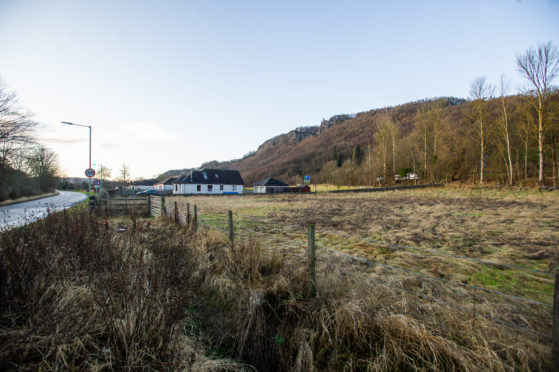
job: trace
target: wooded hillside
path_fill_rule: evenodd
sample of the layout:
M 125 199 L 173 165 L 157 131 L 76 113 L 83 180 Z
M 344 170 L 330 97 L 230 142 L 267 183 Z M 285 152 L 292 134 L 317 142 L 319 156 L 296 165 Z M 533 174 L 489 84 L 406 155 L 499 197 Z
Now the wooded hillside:
M 353 115 L 339 115 L 323 121 L 319 126 L 299 128 L 264 142 L 256 152 L 241 159 L 225 162 L 208 162 L 202 167 L 240 169 L 247 184 L 271 176 L 293 183 L 301 183 L 304 175 L 310 175 L 313 183 L 349 184 L 371 185 L 377 183 L 394 183 L 394 175 L 412 173 L 419 175 L 421 182 L 433 182 L 461 180 L 471 182 L 480 182 L 480 148 L 481 138 L 478 117 L 480 107 L 484 124 L 484 175 L 486 181 L 508 184 L 509 170 L 504 122 L 505 112 L 507 117 L 512 165 L 513 183 L 538 176 L 537 132 L 534 109 L 528 97 L 516 95 L 489 99 L 467 100 L 450 97 L 438 98 L 408 103 L 394 107 L 377 109 Z M 557 176 L 557 158 L 556 143 L 559 133 L 558 123 L 559 93 L 550 95 L 548 109 L 545 113 L 546 129 L 545 133 L 544 170 L 548 183 L 552 183 Z

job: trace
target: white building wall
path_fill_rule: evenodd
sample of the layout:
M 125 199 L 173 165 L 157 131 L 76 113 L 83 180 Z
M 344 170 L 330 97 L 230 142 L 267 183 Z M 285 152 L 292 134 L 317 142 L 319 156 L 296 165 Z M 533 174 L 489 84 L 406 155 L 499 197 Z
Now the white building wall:
M 157 190 L 173 190 L 175 186 L 171 185 L 157 184 L 153 187 Z
M 197 184 L 180 184 L 177 191 L 173 190 L 173 194 L 222 194 L 225 192 L 243 193 L 243 185 L 223 185 L 223 190 L 221 190 L 219 184 L 212 184 L 212 189 L 210 192 L 208 189 L 209 184 L 200 184 L 200 191 L 197 190 Z

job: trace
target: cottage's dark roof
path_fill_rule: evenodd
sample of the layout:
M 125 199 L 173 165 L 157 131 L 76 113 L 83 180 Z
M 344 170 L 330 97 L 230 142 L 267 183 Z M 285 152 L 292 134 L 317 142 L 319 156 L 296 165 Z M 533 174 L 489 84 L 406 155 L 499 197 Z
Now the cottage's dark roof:
M 133 185 L 139 186 L 138 185 L 152 186 L 157 183 L 157 180 L 155 179 L 142 179 L 144 180 L 139 180 L 131 182 L 132 186 Z
M 288 186 L 288 184 L 284 183 L 283 182 L 271 177 L 265 179 L 254 183 L 253 186 Z
M 165 180 L 157 184 L 167 185 L 171 185 L 180 177 L 170 177 Z
M 228 170 L 208 169 L 204 169 L 200 171 L 192 171 L 189 175 L 182 176 L 173 182 L 175 184 L 221 184 L 240 185 L 244 185 L 244 182 L 238 170 Z

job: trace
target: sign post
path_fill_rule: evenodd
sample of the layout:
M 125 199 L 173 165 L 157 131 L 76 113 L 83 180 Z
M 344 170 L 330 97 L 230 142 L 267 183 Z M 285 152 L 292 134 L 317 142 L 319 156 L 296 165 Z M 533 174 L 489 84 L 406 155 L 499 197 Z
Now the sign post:
M 95 170 L 90 167 L 91 168 L 89 168 L 85 170 L 85 174 L 89 179 L 89 198 L 91 195 L 91 187 L 92 185 L 91 178 L 95 176 L 96 173 Z

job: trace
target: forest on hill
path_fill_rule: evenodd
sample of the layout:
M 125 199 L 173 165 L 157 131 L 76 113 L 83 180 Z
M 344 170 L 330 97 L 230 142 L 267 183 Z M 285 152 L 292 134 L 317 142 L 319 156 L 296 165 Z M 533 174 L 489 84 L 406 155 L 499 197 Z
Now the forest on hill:
M 247 184 L 271 176 L 293 183 L 302 183 L 304 175 L 310 175 L 313 183 L 327 183 L 341 185 L 369 185 L 394 183 L 395 175 L 417 174 L 422 182 L 462 181 L 469 182 L 480 182 L 481 168 L 481 141 L 483 137 L 483 173 L 485 182 L 510 183 L 518 184 L 526 180 L 537 181 L 539 160 L 538 150 L 537 114 L 529 96 L 521 95 L 503 96 L 499 97 L 467 100 L 449 97 L 424 100 L 387 108 L 377 109 L 353 115 L 339 115 L 322 122 L 320 126 L 300 128 L 267 141 L 254 152 L 238 160 L 206 163 L 202 167 L 240 169 Z M 559 94 L 556 90 L 549 96 L 544 115 L 544 175 L 550 184 L 557 178 L 558 164 L 557 143 L 559 136 Z

